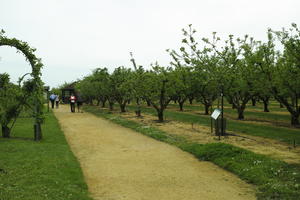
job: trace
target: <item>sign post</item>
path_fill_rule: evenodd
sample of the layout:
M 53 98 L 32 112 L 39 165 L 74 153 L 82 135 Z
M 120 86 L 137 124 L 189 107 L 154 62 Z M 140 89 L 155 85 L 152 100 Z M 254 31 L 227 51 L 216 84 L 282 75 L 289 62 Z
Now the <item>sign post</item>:
M 212 114 L 211 113 L 211 118 L 214 119 L 215 123 L 216 121 L 215 125 L 215 129 L 217 134 L 219 138 L 220 141 L 220 136 L 218 122 L 218 117 L 220 116 L 221 112 L 221 110 L 217 109 L 216 108 Z M 211 127 L 213 127 L 213 123 L 212 125 L 211 123 Z M 212 123 L 212 121 L 210 122 Z

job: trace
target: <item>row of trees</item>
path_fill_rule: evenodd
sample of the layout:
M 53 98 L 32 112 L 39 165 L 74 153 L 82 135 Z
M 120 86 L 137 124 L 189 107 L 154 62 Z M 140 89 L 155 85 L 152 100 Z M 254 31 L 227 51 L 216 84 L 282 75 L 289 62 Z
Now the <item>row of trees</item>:
M 141 66 L 137 67 L 132 57 L 134 69 L 118 67 L 110 74 L 106 68 L 95 69 L 92 74 L 79 81 L 77 87 L 83 96 L 90 101 L 95 100 L 104 105 L 108 101 L 111 110 L 116 102 L 120 105 L 121 112 L 125 112 L 126 103 L 135 100 L 138 106 L 137 114 L 140 114 L 139 105 L 142 100 L 156 109 L 159 121 L 163 121 L 163 112 L 171 101 L 177 101 L 181 110 L 188 99 L 191 103 L 194 99 L 205 105 L 205 114 L 209 114 L 209 109 L 220 94 L 224 95 L 229 103 L 237 110 L 238 119 L 244 119 L 244 112 L 249 101 L 258 99 L 264 102 L 264 111 L 269 112 L 268 106 L 270 98 L 275 98 L 280 104 L 284 105 L 291 115 L 291 125 L 299 125 L 300 106 L 298 102 L 300 95 L 300 32 L 296 24 L 292 24 L 291 29 L 278 31 L 268 30 L 267 35 L 269 39 L 265 42 L 257 41 L 247 35 L 242 38 L 236 38 L 231 34 L 224 42 L 214 32 L 211 39 L 204 38 L 199 41 L 195 39 L 196 30 L 194 30 L 190 24 L 187 29 L 183 29 L 182 47 L 178 50 L 167 50 L 172 58 L 171 67 L 163 67 L 156 63 L 152 65 L 152 69 L 146 70 Z M 274 45 L 279 41 L 281 45 Z

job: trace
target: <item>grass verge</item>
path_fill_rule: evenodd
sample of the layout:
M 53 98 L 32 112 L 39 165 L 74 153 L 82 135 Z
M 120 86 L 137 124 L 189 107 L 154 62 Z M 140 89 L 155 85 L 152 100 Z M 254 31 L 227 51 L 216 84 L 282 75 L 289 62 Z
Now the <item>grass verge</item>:
M 289 114 L 281 114 L 272 112 L 267 112 L 259 111 L 254 109 L 249 106 L 249 107 L 246 108 L 244 112 L 245 120 L 250 121 L 255 121 L 270 122 L 274 124 L 284 124 L 287 126 L 291 125 L 290 124 L 290 118 L 291 118 Z M 226 105 L 228 106 L 224 108 L 224 114 L 228 117 L 232 119 L 237 119 L 238 114 L 236 109 L 228 108 L 231 105 Z M 185 111 L 191 111 L 195 112 L 196 111 L 200 113 L 204 113 L 204 107 L 201 105 L 184 105 Z M 171 104 L 167 107 L 179 110 L 178 105 L 174 104 Z
M 284 128 L 259 124 L 255 124 L 245 123 L 241 121 L 233 120 L 227 120 L 227 130 L 232 132 L 243 133 L 249 135 L 257 136 L 274 139 L 292 145 L 296 142 L 296 144 L 300 144 L 300 137 L 299 130 L 293 129 Z M 190 113 L 176 111 L 164 110 L 164 114 L 166 118 L 187 123 L 191 123 L 209 126 L 211 122 L 208 116 L 192 114 Z M 142 112 L 144 112 L 153 115 L 157 115 L 156 111 L 152 108 L 142 107 Z M 134 110 L 136 106 L 127 106 L 129 110 Z
M 227 144 L 219 143 L 204 144 L 189 143 L 184 137 L 174 136 L 153 127 L 140 124 L 112 114 L 109 112 L 101 110 L 99 108 L 91 106 L 87 106 L 83 108 L 89 112 L 112 121 L 125 127 L 131 128 L 136 131 L 153 138 L 167 143 L 179 147 L 179 148 L 192 154 L 201 160 L 210 161 L 231 172 L 237 175 L 242 179 L 257 186 L 258 190 L 257 195 L 258 199 L 264 200 L 273 199 L 283 199 L 294 200 L 299 199 L 300 193 L 300 166 L 288 164 L 284 162 L 269 158 L 269 157 L 257 154 L 250 151 Z
M 82 172 L 78 162 L 69 148 L 64 136 L 54 115 L 50 112 L 45 114 L 45 122 L 42 127 L 44 137 L 42 141 L 38 142 L 33 141 L 33 126 L 32 119 L 28 118 L 19 118 L 12 132 L 12 138 L 8 139 L 0 138 L 0 200 L 73 200 L 77 199 L 84 200 L 92 200 L 88 195 L 87 185 L 84 181 Z

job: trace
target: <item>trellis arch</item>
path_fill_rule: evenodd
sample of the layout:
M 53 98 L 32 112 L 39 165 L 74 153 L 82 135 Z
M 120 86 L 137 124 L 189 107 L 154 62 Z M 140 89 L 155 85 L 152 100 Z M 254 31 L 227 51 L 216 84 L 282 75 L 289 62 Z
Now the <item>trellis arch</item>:
M 34 123 L 34 139 L 37 140 L 41 140 L 42 138 L 41 124 L 43 120 L 42 108 L 43 104 L 43 83 L 41 80 L 41 72 L 40 72 L 43 65 L 40 58 L 37 58 L 33 53 L 37 50 L 33 48 L 32 48 L 25 42 L 19 40 L 15 38 L 8 38 L 3 34 L 5 33 L 2 29 L 0 32 L 0 46 L 7 46 L 16 48 L 18 51 L 22 52 L 26 59 L 30 64 L 32 69 L 31 76 L 33 77 L 34 83 L 33 90 L 34 104 L 34 115 L 33 117 L 35 118 Z

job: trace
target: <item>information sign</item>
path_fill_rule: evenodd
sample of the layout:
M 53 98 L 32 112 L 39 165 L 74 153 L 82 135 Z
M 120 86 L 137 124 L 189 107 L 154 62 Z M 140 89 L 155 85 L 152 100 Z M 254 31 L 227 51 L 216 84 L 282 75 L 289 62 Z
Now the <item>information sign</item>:
M 211 115 L 212 118 L 216 120 L 220 115 L 221 114 L 221 110 L 217 109 L 215 109 L 213 113 Z

